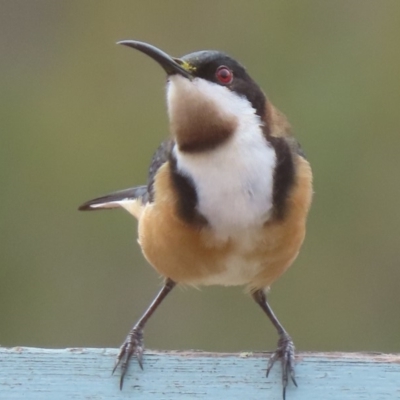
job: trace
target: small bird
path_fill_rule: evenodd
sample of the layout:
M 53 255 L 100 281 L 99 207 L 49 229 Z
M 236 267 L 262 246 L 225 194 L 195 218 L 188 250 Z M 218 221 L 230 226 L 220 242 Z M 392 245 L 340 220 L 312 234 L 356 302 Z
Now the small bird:
M 266 293 L 271 284 L 286 271 L 296 258 L 305 236 L 307 216 L 312 198 L 312 171 L 298 142 L 292 135 L 290 126 L 285 116 L 275 108 L 241 64 L 229 56 L 219 51 L 198 51 L 176 59 L 150 44 L 126 39 L 117 43 L 139 50 L 157 62 L 167 74 L 167 101 L 170 137 L 163 142 L 153 156 L 146 185 L 120 191 L 88 201 L 80 206 L 78 210 L 91 210 L 123 208 L 137 218 L 139 243 L 145 258 L 165 279 L 163 286 L 144 314 L 131 329 L 120 349 L 113 371 L 121 364 L 120 389 L 132 355 L 136 357 L 141 368 L 144 348 L 143 331 L 146 322 L 171 290 L 178 284 L 195 286 L 206 285 L 244 285 L 275 327 L 279 336 L 278 347 L 269 360 L 266 371 L 267 377 L 275 361 L 279 359 L 282 365 L 283 399 L 290 378 L 297 387 L 294 371 L 294 345 L 290 336 L 278 320 L 267 301 Z

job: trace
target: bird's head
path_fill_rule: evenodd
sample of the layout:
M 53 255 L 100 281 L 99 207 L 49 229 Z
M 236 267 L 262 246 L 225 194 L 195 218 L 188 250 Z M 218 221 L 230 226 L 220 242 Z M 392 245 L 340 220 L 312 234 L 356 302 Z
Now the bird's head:
M 267 116 L 266 97 L 260 88 L 248 74 L 241 64 L 229 56 L 219 51 L 201 51 L 189 54 L 179 58 L 172 57 L 154 46 L 142 42 L 126 40 L 119 43 L 136 49 L 146 54 L 153 59 L 164 69 L 168 76 L 167 91 L 167 101 L 171 132 L 177 143 L 179 151 L 186 153 L 195 153 L 214 149 L 229 140 L 240 128 L 249 124 L 258 125 L 263 129 L 267 122 Z

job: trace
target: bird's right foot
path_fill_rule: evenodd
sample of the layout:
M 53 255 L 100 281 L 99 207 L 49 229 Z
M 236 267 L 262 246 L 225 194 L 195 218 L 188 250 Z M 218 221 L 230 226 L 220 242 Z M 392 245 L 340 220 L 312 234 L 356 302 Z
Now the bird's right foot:
M 275 362 L 279 359 L 281 360 L 282 368 L 282 378 L 283 396 L 283 400 L 285 400 L 286 396 L 286 389 L 290 378 L 295 386 L 297 387 L 297 383 L 295 379 L 294 360 L 295 349 L 294 344 L 290 336 L 285 332 L 281 334 L 278 343 L 278 347 L 274 353 L 270 357 L 267 368 L 266 374 L 267 378 Z
M 121 365 L 120 389 L 122 389 L 123 385 L 124 378 L 127 372 L 130 360 L 132 356 L 136 356 L 138 362 L 141 369 L 143 369 L 143 354 L 144 350 L 143 341 L 143 332 L 142 328 L 134 327 L 129 333 L 127 337 L 121 347 L 115 362 L 115 365 L 112 372 L 113 374 L 119 365 Z

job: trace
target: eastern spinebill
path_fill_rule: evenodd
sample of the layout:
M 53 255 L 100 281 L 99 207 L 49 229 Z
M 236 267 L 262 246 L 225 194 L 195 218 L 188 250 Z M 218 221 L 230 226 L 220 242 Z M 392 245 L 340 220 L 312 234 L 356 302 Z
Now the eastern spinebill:
M 298 142 L 292 135 L 290 126 L 285 116 L 272 105 L 258 85 L 239 62 L 219 51 L 200 51 L 175 59 L 154 46 L 139 41 L 125 40 L 118 43 L 145 53 L 159 64 L 167 74 L 167 101 L 170 137 L 159 146 L 151 162 L 147 184 L 109 194 L 89 201 L 80 206 L 80 210 L 108 209 L 122 207 L 138 220 L 139 244 L 146 259 L 165 279 L 163 287 L 143 315 L 130 331 L 118 354 L 114 369 L 121 365 L 121 389 L 131 356 L 135 356 L 142 368 L 143 344 L 143 329 L 148 319 L 176 284 L 197 286 L 204 285 L 245 285 L 255 301 L 263 310 L 277 330 L 279 337 L 277 349 L 272 355 L 267 366 L 267 375 L 278 358 L 282 365 L 283 398 L 290 378 L 296 386 L 294 371 L 294 345 L 290 336 L 277 319 L 267 301 L 266 291 L 277 278 L 281 276 L 296 259 L 305 236 L 306 220 L 312 197 L 312 174 L 310 166 Z

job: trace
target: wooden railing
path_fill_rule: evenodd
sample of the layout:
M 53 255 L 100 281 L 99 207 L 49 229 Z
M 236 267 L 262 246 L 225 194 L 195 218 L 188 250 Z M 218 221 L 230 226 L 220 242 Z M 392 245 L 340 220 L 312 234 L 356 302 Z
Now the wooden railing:
M 268 353 L 253 353 L 231 354 L 196 352 L 163 352 L 147 350 L 144 356 L 144 371 L 133 359 L 125 380 L 123 390 L 119 390 L 119 371 L 111 375 L 117 349 L 70 348 L 66 349 L 43 349 L 20 347 L 0 348 L 0 399 L 48 400 L 80 399 L 91 400 L 126 399 L 139 400 L 166 399 L 271 400 L 282 400 L 280 363 L 275 365 L 269 377 L 265 377 Z M 297 353 L 296 358 L 296 377 L 299 387 L 289 384 L 286 395 L 287 400 L 323 400 L 400 399 L 400 355 L 375 353 Z

